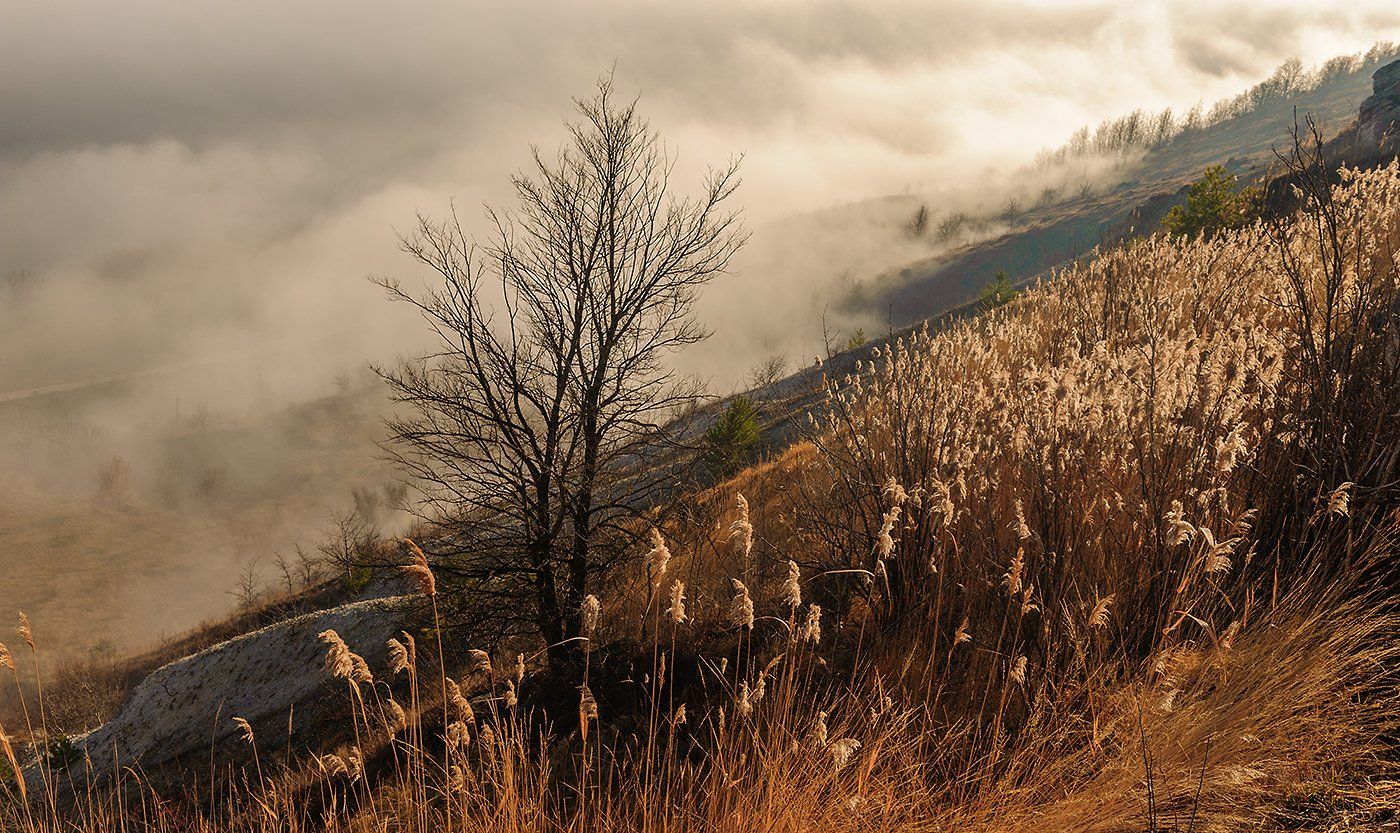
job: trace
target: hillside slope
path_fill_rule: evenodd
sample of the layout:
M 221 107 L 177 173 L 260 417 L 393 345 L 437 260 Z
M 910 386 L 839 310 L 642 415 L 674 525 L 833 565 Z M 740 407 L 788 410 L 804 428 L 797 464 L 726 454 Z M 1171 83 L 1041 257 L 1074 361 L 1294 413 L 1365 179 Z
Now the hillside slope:
M 1249 181 L 1261 178 L 1274 160 L 1273 149 L 1285 147 L 1296 116 L 1312 115 L 1327 136 L 1335 136 L 1356 119 L 1359 106 L 1373 91 L 1373 74 L 1389 60 L 1383 59 L 1299 93 L 1269 100 L 1256 109 L 1201 130 L 1187 132 L 1114 171 L 1107 189 L 1028 209 L 1016 222 L 1016 228 L 999 237 L 895 269 L 864 286 L 850 304 L 880 319 L 888 315 L 896 326 L 906 325 L 972 301 L 998 271 L 1004 271 L 1017 284 L 1132 233 L 1150 233 L 1186 185 L 1210 165 L 1221 164 Z

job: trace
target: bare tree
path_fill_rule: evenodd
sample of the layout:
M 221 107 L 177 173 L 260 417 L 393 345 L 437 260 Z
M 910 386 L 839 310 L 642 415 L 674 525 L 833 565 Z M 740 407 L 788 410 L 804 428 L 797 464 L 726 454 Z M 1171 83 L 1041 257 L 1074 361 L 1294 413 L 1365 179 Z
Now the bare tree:
M 297 556 L 296 571 L 296 578 L 299 586 L 304 588 L 313 585 L 319 579 L 321 572 L 321 559 L 306 550 L 299 544 L 294 544 L 294 550 Z
M 927 205 L 921 204 L 906 225 L 905 229 L 907 234 L 912 238 L 918 239 L 924 237 L 930 227 L 931 217 Z
M 325 538 L 316 545 L 325 562 L 347 577 L 352 576 L 355 569 L 373 566 L 380 538 L 377 528 L 355 508 L 347 511 L 335 511 L 331 513 L 330 526 Z
M 297 588 L 295 577 L 294 566 L 291 561 L 287 559 L 285 555 L 279 551 L 274 555 L 274 563 L 281 575 L 286 592 L 289 596 L 294 593 Z
M 378 281 L 397 299 L 414 306 L 438 337 L 434 353 L 379 372 L 409 415 L 389 421 L 391 456 L 421 489 L 420 515 L 448 523 L 452 532 L 429 546 L 441 574 L 470 589 L 472 614 L 495 617 L 497 626 L 533 629 L 546 641 L 555 664 L 566 659 L 579 633 L 581 603 L 596 576 L 626 554 L 624 525 L 645 510 L 651 497 L 637 479 L 656 469 L 652 456 L 663 419 L 695 395 L 667 366 L 666 354 L 707 336 L 691 315 L 697 292 L 725 269 L 746 238 L 737 214 L 722 207 L 737 187 L 737 161 L 710 172 L 699 198 L 677 198 L 668 187 L 674 159 L 632 103 L 618 103 L 610 78 L 603 78 L 594 97 L 575 101 L 580 121 L 570 125 L 566 146 L 551 160 L 535 149 L 531 169 L 512 178 L 518 204 L 514 211 L 486 211 L 493 232 L 479 249 L 454 217 L 441 225 L 420 217 L 416 232 L 403 240 L 405 251 L 438 274 L 442 284 L 416 296 L 391 279 Z
M 749 384 L 751 389 L 763 388 L 777 381 L 785 376 L 788 368 L 788 357 L 782 353 L 774 353 L 749 371 Z
M 262 596 L 262 581 L 257 569 L 258 558 L 254 558 L 249 561 L 239 576 L 232 591 L 227 591 L 234 597 L 239 612 L 244 612 L 252 610 Z

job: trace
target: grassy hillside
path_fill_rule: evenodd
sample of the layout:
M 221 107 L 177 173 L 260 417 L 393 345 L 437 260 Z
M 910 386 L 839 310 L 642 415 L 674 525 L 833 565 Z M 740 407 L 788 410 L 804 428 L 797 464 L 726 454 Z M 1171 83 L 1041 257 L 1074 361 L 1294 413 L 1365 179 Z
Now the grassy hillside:
M 1311 115 L 1329 136 L 1336 135 L 1355 119 L 1359 103 L 1372 92 L 1371 73 L 1395 57 L 1393 48 L 1379 48 L 1344 71 L 1327 76 L 1314 86 L 1303 84 L 1290 91 L 1259 94 L 1259 103 L 1237 103 L 1242 112 L 1197 129 L 1185 130 L 1160 146 L 1126 146 L 1094 164 L 1069 158 L 1026 173 L 1027 179 L 1046 183 L 1046 193 L 1014 195 L 1023 206 L 1014 219 L 992 218 L 1002 233 L 898 267 L 866 285 L 849 301 L 855 308 L 904 326 L 973 300 L 999 269 L 1021 282 L 1132 233 L 1150 233 L 1179 192 L 1206 167 L 1220 163 L 1247 179 L 1259 179 L 1274 162 L 1273 149 L 1286 146 L 1295 115 Z
M 563 675 L 540 667 L 535 643 L 455 645 L 434 625 L 370 645 L 345 644 L 334 630 L 321 635 L 326 656 L 306 659 L 325 703 L 342 702 L 345 725 L 332 746 L 276 750 L 278 729 L 221 713 L 215 727 L 245 750 L 209 774 L 217 794 L 188 781 L 195 802 L 136 800 L 151 777 L 117 772 L 133 800 L 105 792 L 84 798 L 82 760 L 50 757 L 30 768 L 30 792 L 75 779 L 77 806 L 8 805 L 8 823 L 19 830 L 433 830 L 784 831 L 1376 829 L 1397 799 L 1396 724 L 1395 513 L 1400 507 L 1400 333 L 1400 167 L 1391 165 L 1312 194 L 1301 216 L 1197 241 L 1142 240 L 1095 257 L 994 312 L 883 346 L 847 385 L 834 380 L 806 438 L 772 460 L 689 497 L 643 553 L 602 583 L 585 619 L 586 664 Z M 453 590 L 450 561 L 407 561 L 428 603 Z

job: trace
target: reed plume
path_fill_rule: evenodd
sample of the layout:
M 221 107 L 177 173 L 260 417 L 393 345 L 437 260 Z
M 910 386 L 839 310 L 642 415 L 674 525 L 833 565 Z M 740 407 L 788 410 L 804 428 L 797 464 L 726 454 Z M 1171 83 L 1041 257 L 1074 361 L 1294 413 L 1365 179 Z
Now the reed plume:
M 255 745 L 255 737 L 253 729 L 251 725 L 245 718 L 235 716 L 232 720 L 239 730 L 243 740 L 250 745 Z
M 485 651 L 478 649 L 470 649 L 468 652 L 468 669 L 469 673 L 479 673 L 489 678 L 494 678 L 494 671 L 492 661 L 490 655 Z
M 812 604 L 808 608 L 804 623 L 801 632 L 801 636 L 804 641 L 815 643 L 820 643 L 822 636 L 821 616 L 822 612 L 820 605 Z
M 580 610 L 581 636 L 590 639 L 595 635 L 602 606 L 596 596 L 589 594 L 584 597 Z
M 783 600 L 786 605 L 794 610 L 802 605 L 800 578 L 800 570 L 795 561 L 789 559 L 787 574 L 782 593 Z
M 652 546 L 645 558 L 647 572 L 653 587 L 659 587 L 668 567 L 671 558 L 671 554 L 664 539 L 659 530 L 654 527 L 650 531 Z
M 846 737 L 833 741 L 826 746 L 838 771 L 846 767 L 854 755 L 863 746 L 858 739 Z
M 583 685 L 580 689 L 580 696 L 578 712 L 579 716 L 579 728 L 582 741 L 586 744 L 588 739 L 590 723 L 599 718 L 598 706 L 589 686 Z
M 27 801 L 26 777 L 20 766 L 12 746 L 11 741 L 3 726 L 0 724 L 0 749 L 4 754 L 11 770 L 14 774 L 21 801 Z
M 673 624 L 678 626 L 686 621 L 687 615 L 685 603 L 685 583 L 677 579 L 672 581 L 670 596 L 670 602 L 667 613 Z
M 751 556 L 753 544 L 754 529 L 750 519 L 749 502 L 743 494 L 737 494 L 737 503 L 739 515 L 730 528 L 730 541 L 737 539 L 739 543 L 739 552 L 746 567 Z
M 972 638 L 970 631 L 970 621 L 968 617 L 964 616 L 954 635 L 953 645 L 955 646 L 970 642 Z
M 408 648 L 396 638 L 391 638 L 387 640 L 389 673 L 391 677 L 408 670 L 410 665 Z
M 1326 510 L 1327 514 L 1343 517 L 1349 517 L 1351 513 L 1350 508 L 1350 492 L 1355 484 L 1349 481 L 1343 483 L 1328 495 Z
M 352 653 L 344 641 L 334 629 L 327 629 L 319 634 L 319 640 L 328 646 L 324 664 L 325 670 L 333 676 L 351 681 L 355 673 L 355 666 L 351 658 Z
M 1109 622 L 1110 608 L 1115 598 L 1113 593 L 1101 598 L 1097 601 L 1088 618 L 1088 625 L 1092 628 L 1105 628 Z
M 737 579 L 731 579 L 735 594 L 731 602 L 729 613 L 729 620 L 732 626 L 747 629 L 752 629 L 755 619 L 753 602 L 745 584 Z
M 328 646 L 324 666 L 326 671 L 336 677 L 354 684 L 373 683 L 373 676 L 365 660 L 359 655 L 353 652 L 334 629 L 329 629 L 319 634 L 319 639 Z
M 448 677 L 446 681 L 447 701 L 455 720 L 467 724 L 473 724 L 477 721 L 474 710 L 462 691 L 458 683 Z
M 19 623 L 16 629 L 17 634 L 28 646 L 32 652 L 36 650 L 29 619 L 25 613 L 21 611 L 19 614 Z
M 414 582 L 422 594 L 430 596 L 436 596 L 436 581 L 425 554 L 421 548 L 411 539 L 405 538 L 403 540 L 413 558 L 412 563 L 403 566 L 399 569 Z

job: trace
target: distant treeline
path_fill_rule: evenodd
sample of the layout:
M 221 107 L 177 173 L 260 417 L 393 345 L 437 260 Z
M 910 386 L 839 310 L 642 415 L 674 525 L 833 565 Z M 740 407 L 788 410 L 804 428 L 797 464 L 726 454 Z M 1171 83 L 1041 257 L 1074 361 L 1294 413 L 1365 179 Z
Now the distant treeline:
M 1270 77 L 1238 95 L 1217 102 L 1207 110 L 1200 102 L 1180 117 L 1170 107 L 1156 114 L 1139 109 L 1120 117 L 1103 121 L 1094 128 L 1084 127 L 1075 132 L 1065 145 L 1038 153 L 1034 164 L 1038 168 L 1047 168 L 1081 158 L 1122 155 L 1162 146 L 1179 137 L 1252 113 L 1268 103 L 1320 88 L 1327 83 L 1362 72 L 1368 72 L 1400 55 L 1400 45 L 1383 40 L 1365 52 L 1334 57 L 1310 72 L 1305 70 L 1300 60 L 1293 58 L 1280 65 Z

